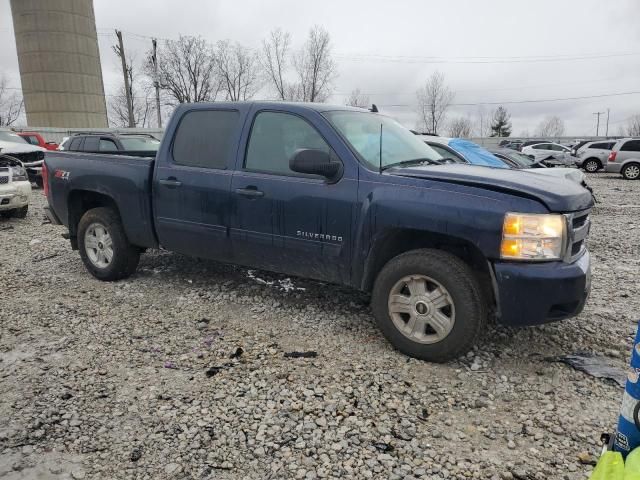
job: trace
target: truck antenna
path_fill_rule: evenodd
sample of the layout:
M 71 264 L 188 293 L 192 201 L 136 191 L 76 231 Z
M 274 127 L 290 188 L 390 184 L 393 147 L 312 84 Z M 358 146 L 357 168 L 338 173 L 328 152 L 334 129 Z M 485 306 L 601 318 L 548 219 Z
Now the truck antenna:
M 383 125 L 381 122 L 380 129 L 379 149 L 379 172 L 382 173 L 382 139 L 383 129 Z

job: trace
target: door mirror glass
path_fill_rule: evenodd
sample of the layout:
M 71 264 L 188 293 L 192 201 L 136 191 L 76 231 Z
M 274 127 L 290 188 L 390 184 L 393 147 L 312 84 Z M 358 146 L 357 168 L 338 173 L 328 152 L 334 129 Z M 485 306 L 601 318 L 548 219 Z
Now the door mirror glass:
M 298 149 L 291 158 L 289 164 L 291 170 L 298 173 L 315 175 L 319 175 L 329 179 L 335 179 L 339 174 L 341 170 L 341 163 L 337 162 L 332 162 L 330 154 L 326 151 L 314 149 Z

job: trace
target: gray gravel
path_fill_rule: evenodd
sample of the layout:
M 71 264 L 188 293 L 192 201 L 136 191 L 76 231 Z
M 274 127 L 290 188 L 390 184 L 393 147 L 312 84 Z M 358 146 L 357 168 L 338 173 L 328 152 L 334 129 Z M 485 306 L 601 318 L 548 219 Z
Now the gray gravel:
M 27 220 L 1 220 L 0 227 L 0 478 L 200 479 L 273 478 L 585 479 L 597 454 L 600 433 L 613 430 L 623 389 L 605 380 L 593 378 L 547 358 L 583 350 L 607 356 L 612 365 L 625 369 L 638 316 L 640 182 L 627 182 L 616 176 L 599 174 L 588 177 L 600 202 L 594 212 L 590 246 L 594 261 L 593 291 L 585 312 L 575 319 L 541 327 L 516 330 L 490 325 L 478 348 L 464 359 L 444 365 L 433 365 L 408 358 L 392 350 L 374 326 L 366 296 L 337 287 L 226 266 L 159 251 L 144 254 L 137 275 L 126 281 L 104 284 L 90 277 L 61 234 L 65 229 L 43 223 L 44 198 L 37 190 Z M 316 358 L 285 358 L 290 351 L 317 351 Z

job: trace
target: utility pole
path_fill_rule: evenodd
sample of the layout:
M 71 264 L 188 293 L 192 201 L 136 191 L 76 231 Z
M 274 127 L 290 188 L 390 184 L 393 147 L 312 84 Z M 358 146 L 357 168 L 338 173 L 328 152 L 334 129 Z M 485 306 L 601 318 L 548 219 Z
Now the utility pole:
M 157 43 L 156 39 L 152 39 L 153 50 L 152 57 L 152 62 L 154 70 L 154 84 L 156 96 L 156 102 L 157 120 L 158 128 L 162 128 L 162 122 L 160 106 L 160 100 L 159 85 L 158 74 L 157 51 Z
M 596 137 L 599 136 L 599 131 L 600 115 L 604 114 L 606 112 L 594 112 L 593 114 L 597 116 L 597 124 L 596 133 Z
M 609 121 L 610 114 L 610 110 L 611 109 L 607 108 L 607 116 L 606 131 L 606 135 L 608 138 Z
M 132 92 L 129 80 L 129 71 L 126 62 L 125 53 L 123 43 L 122 32 L 116 29 L 115 31 L 119 45 L 113 47 L 115 52 L 121 59 L 124 81 L 128 113 L 128 123 L 131 128 L 135 127 L 134 120 L 133 109 Z

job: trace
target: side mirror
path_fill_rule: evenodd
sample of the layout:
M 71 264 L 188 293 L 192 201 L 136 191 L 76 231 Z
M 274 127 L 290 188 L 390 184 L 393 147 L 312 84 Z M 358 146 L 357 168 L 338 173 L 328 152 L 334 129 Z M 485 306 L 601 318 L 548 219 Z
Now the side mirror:
M 322 176 L 330 180 L 336 179 L 342 171 L 342 163 L 335 161 L 332 162 L 330 154 L 324 151 L 315 149 L 299 149 L 294 154 L 290 160 L 289 165 L 292 171 L 305 174 L 318 175 Z

